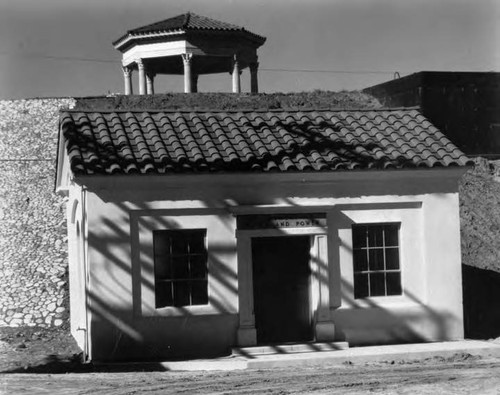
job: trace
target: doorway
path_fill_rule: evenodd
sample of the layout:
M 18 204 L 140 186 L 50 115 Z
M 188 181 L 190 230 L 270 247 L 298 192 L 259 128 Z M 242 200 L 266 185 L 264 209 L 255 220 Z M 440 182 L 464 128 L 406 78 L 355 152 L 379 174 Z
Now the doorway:
M 257 333 L 257 343 L 262 344 L 312 341 L 312 328 L 310 302 L 310 249 L 311 245 L 309 236 L 280 236 L 278 237 L 260 237 L 252 239 L 252 257 L 255 325 Z

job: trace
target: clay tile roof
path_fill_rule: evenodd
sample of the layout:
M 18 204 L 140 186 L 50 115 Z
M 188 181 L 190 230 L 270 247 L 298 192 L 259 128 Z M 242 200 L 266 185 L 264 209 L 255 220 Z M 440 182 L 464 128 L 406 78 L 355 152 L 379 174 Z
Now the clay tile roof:
M 388 169 L 464 166 L 471 164 L 468 158 L 415 109 L 381 109 L 375 110 L 254 111 L 106 111 L 65 111 L 61 113 L 60 127 L 64 137 L 72 171 L 76 175 L 107 174 L 134 174 L 186 172 L 305 172 L 359 169 Z
M 207 31 L 240 32 L 252 37 L 263 44 L 266 38 L 251 32 L 242 27 L 203 16 L 198 15 L 192 12 L 188 12 L 174 17 L 151 24 L 133 29 L 128 31 L 125 35 L 121 37 L 112 44 L 115 45 L 127 37 L 138 37 L 149 34 L 194 31 Z

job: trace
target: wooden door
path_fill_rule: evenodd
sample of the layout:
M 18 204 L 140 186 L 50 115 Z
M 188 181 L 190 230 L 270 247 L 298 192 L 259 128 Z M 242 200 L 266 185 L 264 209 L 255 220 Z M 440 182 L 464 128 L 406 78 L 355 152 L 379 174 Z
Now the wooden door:
M 252 247 L 253 278 L 254 286 L 254 309 L 258 343 L 263 344 L 308 341 L 312 339 L 312 333 L 309 284 L 310 280 L 310 236 L 280 236 L 278 237 L 252 238 Z

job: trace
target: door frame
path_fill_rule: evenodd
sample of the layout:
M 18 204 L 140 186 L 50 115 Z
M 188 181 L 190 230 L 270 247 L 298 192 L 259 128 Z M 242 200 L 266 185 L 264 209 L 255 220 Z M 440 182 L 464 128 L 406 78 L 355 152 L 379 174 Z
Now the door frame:
M 311 322 L 315 341 L 333 341 L 335 332 L 330 312 L 330 268 L 328 262 L 327 236 L 328 232 L 326 227 L 315 226 L 304 228 L 264 229 L 236 230 L 237 243 L 238 271 L 239 323 L 237 334 L 237 346 L 252 346 L 257 345 L 257 337 L 255 325 L 253 283 L 252 238 L 262 237 L 303 236 L 310 236 L 311 240 L 310 258 L 310 306 Z

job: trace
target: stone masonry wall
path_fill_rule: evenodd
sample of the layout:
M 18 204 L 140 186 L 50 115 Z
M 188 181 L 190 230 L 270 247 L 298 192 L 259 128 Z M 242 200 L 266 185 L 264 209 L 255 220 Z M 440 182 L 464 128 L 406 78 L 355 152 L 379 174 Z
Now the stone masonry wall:
M 0 326 L 61 326 L 66 322 L 69 313 L 68 302 L 67 257 L 65 206 L 62 198 L 54 193 L 59 108 L 71 108 L 74 104 L 74 99 L 62 98 L 60 99 L 43 99 L 9 100 L 0 101 Z

